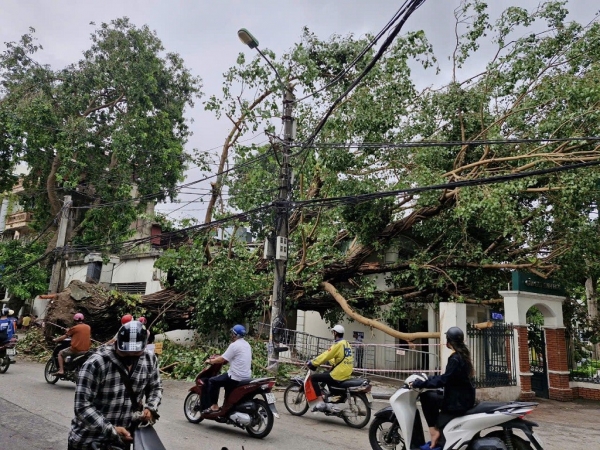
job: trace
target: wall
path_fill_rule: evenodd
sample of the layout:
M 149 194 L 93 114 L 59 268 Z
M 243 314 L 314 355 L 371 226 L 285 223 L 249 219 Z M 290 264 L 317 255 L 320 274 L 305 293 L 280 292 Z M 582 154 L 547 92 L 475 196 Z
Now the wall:
M 162 289 L 160 282 L 161 275 L 159 270 L 153 267 L 158 255 L 156 254 L 142 254 L 140 255 L 129 255 L 121 257 L 119 262 L 114 265 L 111 278 L 108 282 L 112 284 L 119 283 L 127 283 L 146 282 L 146 295 L 156 292 Z M 85 282 L 86 278 L 88 264 L 81 261 L 70 262 L 67 268 L 65 284 L 66 287 L 72 280 L 77 280 Z M 102 281 L 106 280 L 108 275 L 104 270 L 104 264 L 103 266 Z
M 584 399 L 600 401 L 600 385 L 595 384 L 591 383 L 581 382 L 570 382 L 570 386 L 572 390 L 574 398 L 580 398 Z

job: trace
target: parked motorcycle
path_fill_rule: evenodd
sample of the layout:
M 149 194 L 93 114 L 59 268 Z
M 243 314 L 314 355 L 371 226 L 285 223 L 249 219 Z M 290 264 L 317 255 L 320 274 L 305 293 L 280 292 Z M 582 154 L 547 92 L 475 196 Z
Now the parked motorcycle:
M 184 402 L 184 415 L 190 423 L 199 423 L 206 419 L 235 426 L 244 429 L 253 438 L 264 438 L 270 433 L 274 424 L 274 418 L 279 417 L 275 404 L 275 396 L 271 391 L 275 383 L 275 378 L 271 377 L 245 380 L 229 391 L 226 390 L 224 403 L 218 413 L 206 414 L 202 412 L 210 406 L 208 398 L 207 387 L 208 378 L 219 375 L 223 364 L 212 364 L 200 372 L 196 378 L 195 385 L 191 388 Z
M 17 341 L 17 336 L 14 336 L 7 342 L 0 346 L 0 373 L 6 373 L 10 365 L 15 362 L 14 358 L 16 354 L 16 350 L 15 348 Z
M 51 384 L 55 384 L 60 379 L 76 383 L 77 381 L 79 370 L 85 361 L 94 353 L 90 350 L 84 354 L 78 355 L 74 357 L 70 356 L 66 357 L 64 363 L 64 375 L 57 375 L 53 373 L 59 369 L 58 360 L 58 353 L 64 349 L 70 347 L 71 339 L 67 338 L 58 343 L 54 349 L 50 358 L 46 364 L 44 373 L 46 381 Z
M 443 428 L 443 450 L 469 449 L 474 450 L 504 450 L 508 449 L 521 450 L 543 450 L 543 445 L 538 435 L 534 434 L 533 428 L 538 425 L 523 418 L 536 407 L 538 403 L 520 402 L 481 402 L 462 416 L 453 419 Z M 389 406 L 377 412 L 369 430 L 369 441 L 373 450 L 392 449 L 413 449 L 425 444 L 425 430 L 416 405 L 419 395 L 428 389 L 412 389 L 409 384 L 426 375 L 410 375 L 406 380 L 404 386 L 391 396 Z M 514 434 L 514 431 L 520 431 L 528 440 Z
M 356 378 L 340 382 L 339 386 L 331 387 L 321 386 L 324 403 L 331 405 L 329 409 L 322 412 L 313 408 L 313 412 L 320 412 L 328 416 L 341 417 L 350 427 L 360 429 L 367 425 L 371 418 L 371 411 L 373 399 L 371 392 L 371 385 L 368 379 Z M 312 390 L 312 385 L 308 386 L 308 383 L 312 383 L 311 377 L 312 371 L 308 369 L 305 377 L 294 377 L 284 393 L 284 403 L 288 411 L 295 416 L 303 416 L 308 410 L 310 405 L 305 393 Z

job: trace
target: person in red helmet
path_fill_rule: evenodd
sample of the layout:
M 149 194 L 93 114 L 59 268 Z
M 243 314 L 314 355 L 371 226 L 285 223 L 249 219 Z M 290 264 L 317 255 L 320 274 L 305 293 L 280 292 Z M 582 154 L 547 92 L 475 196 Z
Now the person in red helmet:
M 65 334 L 57 338 L 53 339 L 53 342 L 59 342 L 71 336 L 71 346 L 59 352 L 58 357 L 59 369 L 55 374 L 60 376 L 64 374 L 64 359 L 68 356 L 76 356 L 86 352 L 90 349 L 91 343 L 91 327 L 84 323 L 84 315 L 81 313 L 76 313 L 73 318 L 75 325 L 67 330 Z
M 133 316 L 130 314 L 126 314 L 122 316 L 121 321 L 121 325 L 124 325 L 129 322 L 133 320 Z

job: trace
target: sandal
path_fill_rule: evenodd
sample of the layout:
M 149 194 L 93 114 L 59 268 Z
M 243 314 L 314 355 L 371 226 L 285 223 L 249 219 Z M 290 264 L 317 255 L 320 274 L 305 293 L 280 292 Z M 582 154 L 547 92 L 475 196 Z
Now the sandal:
M 221 408 L 219 408 L 215 410 L 211 409 L 212 408 L 208 408 L 203 411 L 202 410 L 202 414 L 206 415 L 211 414 L 216 414 L 221 412 Z

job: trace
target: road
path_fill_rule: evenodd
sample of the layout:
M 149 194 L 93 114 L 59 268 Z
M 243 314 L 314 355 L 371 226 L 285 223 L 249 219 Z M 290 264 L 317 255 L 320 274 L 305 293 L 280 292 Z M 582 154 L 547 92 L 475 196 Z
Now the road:
M 159 410 L 161 417 L 155 428 L 168 450 L 219 450 L 223 447 L 233 450 L 237 449 L 252 450 L 279 450 L 283 448 L 305 450 L 341 448 L 346 449 L 369 449 L 367 428 L 360 430 L 351 429 L 340 419 L 328 418 L 320 414 L 308 413 L 300 418 L 289 415 L 283 403 L 280 391 L 277 396 L 277 406 L 280 414 L 270 435 L 262 440 L 251 439 L 245 431 L 238 428 L 206 421 L 196 425 L 187 422 L 183 414 L 183 402 L 191 383 L 164 379 L 163 401 Z M 75 387 L 73 383 L 61 381 L 54 385 L 46 384 L 43 374 L 44 365 L 19 359 L 17 363 L 11 366 L 6 374 L 0 375 L 0 448 L 9 448 L 13 450 L 64 450 L 70 423 L 73 416 L 73 399 Z M 384 402 L 375 407 L 382 407 Z
M 278 449 L 308 450 L 323 449 L 369 449 L 367 428 L 360 430 L 351 429 L 341 420 L 310 413 L 298 418 L 288 414 L 283 404 L 281 392 L 277 393 L 279 416 L 270 435 L 262 440 L 251 439 L 243 430 L 229 426 L 205 421 L 197 425 L 187 422 L 183 414 L 183 402 L 191 383 L 164 379 L 164 397 L 160 409 L 161 419 L 155 427 L 168 450 L 219 450 L 224 446 L 231 450 Z M 11 366 L 6 374 L 0 375 L 0 448 L 9 448 L 13 450 L 64 450 L 71 419 L 75 384 L 61 381 L 52 386 L 45 382 L 43 374 L 44 365 L 20 359 L 17 364 Z M 531 420 L 538 422 L 540 426 L 537 430 L 546 444 L 545 450 L 585 450 L 599 447 L 600 435 L 597 425 L 600 407 L 597 402 L 566 403 L 547 401 L 541 401 L 540 405 L 531 416 Z M 385 402 L 377 400 L 374 406 L 376 410 L 384 406 Z

